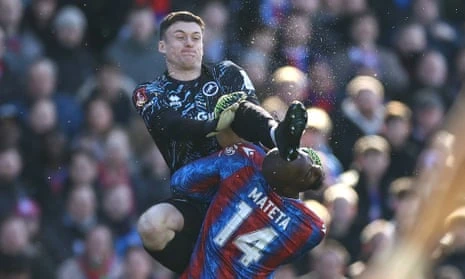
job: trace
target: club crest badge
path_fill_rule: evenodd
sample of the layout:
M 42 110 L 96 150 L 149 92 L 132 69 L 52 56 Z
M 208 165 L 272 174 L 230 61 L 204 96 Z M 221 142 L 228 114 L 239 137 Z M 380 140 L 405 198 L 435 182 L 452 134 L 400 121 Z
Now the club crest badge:
M 141 87 L 135 91 L 133 98 L 134 98 L 134 102 L 137 108 L 139 108 L 143 107 L 146 102 L 147 104 L 148 98 L 148 96 L 147 96 L 145 87 Z
M 218 85 L 213 81 L 209 81 L 211 82 L 207 82 L 202 88 L 202 91 L 204 95 L 209 97 L 217 94 L 219 89 Z
M 235 148 L 236 150 L 235 146 L 229 146 L 225 148 L 224 153 L 225 155 L 230 156 L 234 155 L 236 151 Z

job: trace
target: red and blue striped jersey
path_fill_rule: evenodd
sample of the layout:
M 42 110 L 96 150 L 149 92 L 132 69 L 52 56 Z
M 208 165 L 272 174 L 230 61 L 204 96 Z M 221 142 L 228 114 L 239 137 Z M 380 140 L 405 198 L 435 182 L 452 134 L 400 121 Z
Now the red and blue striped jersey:
M 302 255 L 320 243 L 325 233 L 325 228 L 321 219 L 298 200 L 282 197 L 273 192 L 266 182 L 260 171 L 265 153 L 259 147 L 247 144 L 238 144 L 209 157 L 195 161 L 177 171 L 173 177 L 176 182 L 175 189 L 186 195 L 201 198 L 213 197 L 207 213 L 189 265 L 180 278 L 270 278 L 277 267 Z M 215 185 L 218 180 L 220 187 L 212 190 L 208 185 Z

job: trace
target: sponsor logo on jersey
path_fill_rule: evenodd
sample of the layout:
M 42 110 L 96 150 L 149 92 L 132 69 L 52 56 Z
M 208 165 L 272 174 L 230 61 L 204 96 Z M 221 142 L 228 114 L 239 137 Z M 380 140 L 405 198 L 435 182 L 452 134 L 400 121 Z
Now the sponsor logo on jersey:
M 147 96 L 145 87 L 139 87 L 135 92 L 133 96 L 134 102 L 137 108 L 139 108 L 143 107 L 146 102 L 147 104 L 148 98 L 148 96 Z
M 202 93 L 206 96 L 213 96 L 217 94 L 219 89 L 218 85 L 213 81 L 208 81 L 202 88 Z
M 204 120 L 202 121 L 209 120 L 213 120 L 214 118 L 214 113 L 212 112 L 200 111 L 202 112 L 198 112 L 198 113 L 194 119 L 199 120 Z
M 182 105 L 182 100 L 178 95 L 174 94 L 170 94 L 168 97 L 169 102 L 169 106 L 175 109 L 177 109 L 181 107 Z

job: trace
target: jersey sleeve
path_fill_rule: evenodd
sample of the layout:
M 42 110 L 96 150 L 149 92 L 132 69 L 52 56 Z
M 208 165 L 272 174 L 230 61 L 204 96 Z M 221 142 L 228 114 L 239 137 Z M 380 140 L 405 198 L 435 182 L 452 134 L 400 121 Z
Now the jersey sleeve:
M 163 100 L 160 93 L 150 84 L 145 83 L 137 86 L 133 92 L 132 101 L 136 111 L 140 114 L 151 133 L 171 139 L 178 140 L 183 140 L 202 139 L 209 133 L 215 130 L 218 120 L 196 120 L 182 117 L 180 113 L 169 107 Z
M 300 203 L 301 210 L 304 216 L 303 220 L 307 223 L 307 227 L 311 227 L 311 232 L 305 243 L 302 248 L 303 252 L 308 251 L 312 249 L 318 245 L 324 239 L 326 235 L 326 226 L 323 220 L 318 216 L 311 210 L 304 205 Z
M 217 153 L 210 156 L 196 160 L 186 165 L 175 172 L 172 177 L 171 180 L 173 194 L 177 194 L 199 200 L 207 201 L 211 200 L 217 189 L 220 182 L 219 158 Z
M 223 92 L 227 94 L 238 91 L 244 91 L 248 96 L 248 100 L 254 103 L 258 104 L 258 97 L 257 99 L 255 88 L 250 78 L 243 68 L 239 66 L 231 61 L 227 60 L 222 62 L 218 64 L 213 68 L 213 72 L 219 82 Z
M 189 197 L 194 199 L 207 200 L 211 200 L 217 191 L 222 180 L 232 175 L 237 174 L 240 169 L 261 163 L 263 156 L 263 151 L 254 148 L 253 146 L 234 145 L 225 148 L 221 151 L 207 157 L 196 160 L 181 168 L 174 173 L 171 180 L 173 193 Z
M 300 225 L 299 231 L 302 237 L 295 237 L 301 241 L 298 249 L 295 249 L 293 254 L 288 258 L 286 260 L 283 264 L 291 263 L 298 258 L 307 253 L 314 248 L 320 244 L 324 238 L 326 234 L 326 228 L 323 220 L 318 217 L 314 212 L 305 206 L 302 202 L 298 201 L 293 201 L 292 211 L 295 212 L 294 218 Z

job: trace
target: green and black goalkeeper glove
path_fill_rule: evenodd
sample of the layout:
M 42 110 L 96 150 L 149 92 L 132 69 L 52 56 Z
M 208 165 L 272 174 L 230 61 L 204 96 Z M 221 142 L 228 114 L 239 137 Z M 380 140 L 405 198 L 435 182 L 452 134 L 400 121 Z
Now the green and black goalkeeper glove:
M 235 92 L 224 95 L 219 98 L 215 106 L 214 111 L 215 119 L 219 119 L 217 125 L 214 131 L 207 134 L 207 137 L 215 136 L 217 134 L 222 130 L 228 128 L 233 121 L 235 116 L 235 113 L 241 102 L 245 101 L 247 97 L 246 93 L 242 91 Z

